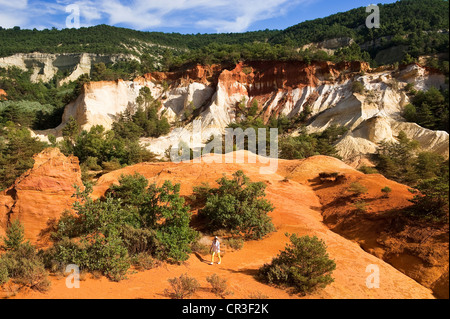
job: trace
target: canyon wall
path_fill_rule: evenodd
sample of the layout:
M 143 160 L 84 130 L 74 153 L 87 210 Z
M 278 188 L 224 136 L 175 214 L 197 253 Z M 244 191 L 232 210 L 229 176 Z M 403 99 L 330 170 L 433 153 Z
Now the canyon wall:
M 154 97 L 162 102 L 161 112 L 176 126 L 169 135 L 154 139 L 141 139 L 151 151 L 162 156 L 167 149 L 183 140 L 192 147 L 201 147 L 212 134 L 221 134 L 226 126 L 240 118 L 239 106 L 243 101 L 247 108 L 257 102 L 259 116 L 265 120 L 282 115 L 291 118 L 299 115 L 307 109 L 311 112 L 311 120 L 307 127 L 308 133 L 319 132 L 334 124 L 346 126 L 349 130 L 337 144 L 338 153 L 348 162 L 357 164 L 366 156 L 376 152 L 378 143 L 384 140 L 393 141 L 402 129 L 411 138 L 418 140 L 423 150 L 436 152 L 448 158 L 448 132 L 425 129 L 416 124 L 405 122 L 401 115 L 403 107 L 411 101 L 403 88 L 411 82 L 416 90 L 426 90 L 433 86 L 439 88 L 445 85 L 445 76 L 416 64 L 412 64 L 399 69 L 385 67 L 370 69 L 368 64 L 360 62 L 339 63 L 323 62 L 306 63 L 292 61 L 288 62 L 251 62 L 226 68 L 215 65 L 207 67 L 197 66 L 191 69 L 175 72 L 155 72 L 131 81 L 92 82 L 85 85 L 83 94 L 66 106 L 61 125 L 55 129 L 35 133 L 42 138 L 49 134 L 61 137 L 62 128 L 72 115 L 83 129 L 88 129 L 94 125 L 100 124 L 110 129 L 117 113 L 137 107 L 135 101 L 141 87 L 149 87 Z M 202 130 L 198 139 L 193 139 L 190 133 L 194 123 L 185 121 L 185 113 L 188 109 L 194 116 L 194 120 L 200 120 Z M 353 93 L 352 86 L 355 81 L 362 83 L 365 90 Z

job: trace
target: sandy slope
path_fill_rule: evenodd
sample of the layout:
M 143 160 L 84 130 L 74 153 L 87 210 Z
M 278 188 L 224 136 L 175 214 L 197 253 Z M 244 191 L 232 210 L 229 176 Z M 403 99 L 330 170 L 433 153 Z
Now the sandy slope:
M 260 164 L 243 164 L 143 163 L 104 175 L 99 181 L 94 190 L 94 196 L 101 196 L 111 183 L 116 182 L 120 174 L 131 174 L 136 171 L 148 178 L 152 182 L 162 183 L 166 179 L 181 183 L 181 193 L 186 196 L 192 192 L 192 187 L 206 180 L 211 185 L 224 173 L 229 175 L 239 169 L 243 170 L 254 181 L 261 180 L 267 183 L 267 197 L 277 208 L 270 214 L 278 231 L 263 240 L 246 242 L 242 250 L 233 252 L 226 248 L 221 265 L 209 265 L 201 256 L 192 254 L 190 259 L 182 266 L 164 265 L 156 269 L 130 274 L 128 279 L 118 283 L 110 282 L 105 278 L 93 279 L 88 276 L 86 280 L 81 282 L 81 289 L 66 289 L 65 278 L 52 277 L 52 289 L 47 293 L 29 292 L 19 293 L 15 298 L 166 298 L 163 292 L 169 285 L 167 280 L 186 272 L 201 282 L 201 288 L 194 298 L 217 298 L 210 291 L 206 277 L 215 272 L 221 277 L 227 278 L 234 298 L 248 298 L 251 293 L 260 292 L 271 298 L 300 298 L 296 295 L 290 295 L 287 291 L 263 284 L 255 280 L 254 276 L 258 268 L 270 261 L 287 243 L 286 232 L 302 235 L 315 235 L 325 241 L 331 258 L 335 259 L 337 267 L 333 274 L 335 282 L 324 289 L 305 298 L 433 298 L 432 292 L 418 283 L 375 256 L 363 251 L 357 243 L 346 239 L 328 229 L 323 223 L 320 210 L 321 202 L 311 187 L 292 180 L 286 181 L 282 175 L 293 171 L 292 162 L 280 161 L 279 174 L 259 175 Z M 373 264 L 380 268 L 380 288 L 366 288 L 366 267 Z M 304 167 L 306 176 L 315 172 Z M 342 171 L 352 169 L 342 163 Z

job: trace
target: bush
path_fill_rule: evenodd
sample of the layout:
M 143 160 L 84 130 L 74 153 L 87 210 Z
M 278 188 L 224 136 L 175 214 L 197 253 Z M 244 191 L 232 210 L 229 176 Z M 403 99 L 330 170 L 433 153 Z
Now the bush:
M 257 292 L 253 292 L 249 294 L 249 299 L 266 299 L 270 298 L 268 296 L 264 294 L 259 291 L 255 291 Z
M 8 251 L 0 257 L 0 269 L 3 269 L 3 281 L 6 277 L 5 274 L 16 283 L 22 286 L 26 286 L 34 290 L 40 291 L 42 292 L 48 290 L 50 286 L 50 281 L 48 280 L 48 276 L 41 258 L 38 254 L 35 248 L 28 243 L 25 243 L 13 250 Z
M 224 240 L 224 244 L 228 246 L 234 250 L 239 250 L 243 248 L 244 244 L 244 240 L 240 238 L 231 238 Z
M 378 173 L 377 169 L 373 167 L 367 166 L 364 165 L 357 169 L 361 172 L 365 174 L 374 174 Z
M 0 264 L 0 286 L 8 282 L 9 281 L 9 277 L 8 270 L 5 264 L 1 263 Z
M 134 216 L 131 224 L 131 219 L 127 222 L 134 227 L 150 230 L 153 234 L 147 233 L 145 234 L 141 232 L 140 236 L 146 237 L 146 241 L 154 251 L 158 258 L 172 262 L 179 262 L 188 259 L 190 251 L 190 245 L 197 237 L 197 232 L 189 227 L 190 219 L 189 207 L 185 205 L 184 199 L 179 194 L 180 188 L 179 184 L 173 184 L 169 181 L 165 181 L 161 188 L 153 184 L 146 188 L 148 182 L 142 175 L 136 174 L 132 176 L 122 176 L 118 186 L 112 186 L 110 190 L 112 198 L 121 200 L 121 205 L 129 212 L 130 216 Z M 128 237 L 129 242 L 134 240 L 130 237 Z
M 318 133 L 308 134 L 303 128 L 299 133 L 299 135 L 295 137 L 290 136 L 280 139 L 279 148 L 280 157 L 284 159 L 302 159 L 317 155 L 325 155 L 340 158 L 335 147 L 335 143 L 347 132 L 347 128 L 335 125 L 332 125 L 322 132 Z
M 383 188 L 382 187 L 381 191 L 384 195 L 384 197 L 388 198 L 390 193 L 392 192 L 392 189 L 389 187 L 387 186 Z
M 119 237 L 113 236 L 106 238 L 97 235 L 92 245 L 87 248 L 89 259 L 88 268 L 91 270 L 97 270 L 102 271 L 102 273 L 112 281 L 119 281 L 126 278 L 126 274 L 130 266 L 130 261 L 127 250 L 124 246 L 122 241 Z
M 24 238 L 24 228 L 20 221 L 15 219 L 7 229 L 6 232 L 6 236 L 3 240 L 6 249 L 9 250 L 13 250 L 17 249 L 23 244 Z
M 156 231 L 149 229 L 141 228 L 137 229 L 129 225 L 125 225 L 122 227 L 121 236 L 122 240 L 130 255 L 134 255 L 146 252 L 147 253 L 155 253 L 159 244 L 156 237 Z
M 147 270 L 155 268 L 157 264 L 156 260 L 148 253 L 140 253 L 132 257 L 132 264 L 139 270 Z
M 217 181 L 220 187 L 213 189 L 205 190 L 207 200 L 204 208 L 200 210 L 200 216 L 204 216 L 209 221 L 208 226 L 211 231 L 216 231 L 220 229 L 226 230 L 234 234 L 242 235 L 250 239 L 260 239 L 269 233 L 275 230 L 270 217 L 266 214 L 274 209 L 270 202 L 264 199 L 266 185 L 261 182 L 252 183 L 249 179 L 242 171 L 238 171 L 233 174 L 233 179 L 227 179 L 225 176 Z M 195 196 L 201 198 L 204 194 L 195 193 Z
M 410 191 L 415 194 L 411 201 L 414 205 L 408 209 L 414 216 L 439 222 L 448 222 L 449 216 L 449 183 L 448 166 L 447 168 L 447 172 L 442 174 L 442 176 L 437 178 L 424 180 L 419 183 L 415 190 Z
M 208 245 L 204 244 L 199 241 L 197 241 L 191 244 L 191 250 L 194 252 L 196 252 L 202 255 L 208 255 L 210 252 L 210 245 Z
M 368 192 L 368 191 L 367 187 L 366 187 L 361 184 L 357 182 L 353 182 L 349 187 L 347 190 L 347 191 L 351 193 L 355 196 L 359 196 Z
M 345 175 L 341 174 L 340 174 L 337 172 L 327 173 L 329 172 L 322 172 L 320 173 L 319 174 L 319 178 L 322 183 L 332 181 L 337 183 L 345 179 Z
M 315 236 L 313 237 L 306 236 L 298 237 L 294 234 L 290 235 L 286 234 L 290 239 L 291 242 L 277 257 L 272 260 L 271 264 L 266 264 L 259 269 L 258 277 L 263 280 L 271 284 L 291 286 L 298 292 L 304 295 L 312 292 L 319 288 L 323 288 L 335 280 L 330 276 L 337 266 L 334 261 L 330 259 L 326 251 L 326 244 Z
M 229 291 L 228 290 L 227 280 L 219 277 L 216 273 L 212 275 L 207 277 L 206 279 L 208 283 L 212 286 L 212 292 L 218 296 L 222 298 L 226 298 L 224 297 L 233 293 Z
M 363 200 L 362 200 L 355 202 L 353 205 L 355 208 L 357 212 L 361 212 L 362 213 L 367 211 L 366 202 Z
M 361 93 L 363 93 L 365 89 L 364 84 L 358 81 L 354 81 L 352 84 L 352 89 L 353 93 L 363 94 Z
M 46 268 L 53 272 L 59 272 L 64 271 L 66 266 L 70 264 L 74 264 L 78 265 L 81 269 L 88 268 L 89 264 L 89 257 L 86 249 L 86 245 L 73 241 L 66 237 L 60 241 L 56 243 L 50 248 L 43 252 L 42 257 Z
M 165 289 L 166 296 L 167 295 L 174 299 L 184 299 L 194 294 L 198 289 L 200 285 L 196 279 L 192 277 L 190 277 L 186 274 L 183 274 L 179 277 L 168 279 L 171 289 Z

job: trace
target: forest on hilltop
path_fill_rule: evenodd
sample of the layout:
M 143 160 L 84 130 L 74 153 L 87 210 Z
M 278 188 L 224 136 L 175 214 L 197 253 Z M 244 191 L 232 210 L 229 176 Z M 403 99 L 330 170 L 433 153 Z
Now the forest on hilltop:
M 307 44 L 342 37 L 349 37 L 359 46 L 363 45 L 364 51 L 360 54 L 339 49 L 337 54 L 348 60 L 356 59 L 373 61 L 377 53 L 386 48 L 402 45 L 407 47 L 404 52 L 415 58 L 421 55 L 448 52 L 449 6 L 446 0 L 402 0 L 394 3 L 379 5 L 381 24 L 379 29 L 370 29 L 363 26 L 368 15 L 363 7 L 322 18 L 303 22 L 283 30 L 267 30 L 239 33 L 200 34 L 189 34 L 154 32 L 145 32 L 105 25 L 76 29 L 66 29 L 22 30 L 18 27 L 7 29 L 0 28 L 0 56 L 7 56 L 17 53 L 41 52 L 46 53 L 67 53 L 130 54 L 138 56 L 149 54 L 156 57 L 163 57 L 164 67 L 174 67 L 191 62 L 233 62 L 237 59 L 267 60 L 274 59 L 301 59 L 305 57 L 319 59 L 331 59 L 324 52 L 311 56 L 307 52 L 299 55 L 297 49 Z

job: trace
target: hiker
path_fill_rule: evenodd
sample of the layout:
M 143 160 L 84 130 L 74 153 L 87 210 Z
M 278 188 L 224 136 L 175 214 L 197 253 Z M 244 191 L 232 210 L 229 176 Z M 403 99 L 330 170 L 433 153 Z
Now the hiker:
M 212 253 L 211 259 L 211 263 L 209 264 L 213 265 L 214 263 L 214 259 L 216 252 L 219 259 L 218 264 L 221 264 L 220 246 L 220 242 L 217 236 L 216 235 L 213 241 L 210 249 L 210 253 Z

